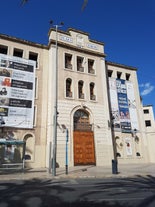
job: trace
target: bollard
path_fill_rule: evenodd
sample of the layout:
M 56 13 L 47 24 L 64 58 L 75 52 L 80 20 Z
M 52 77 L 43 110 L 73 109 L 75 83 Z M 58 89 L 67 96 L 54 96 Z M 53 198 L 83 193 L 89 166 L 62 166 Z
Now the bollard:
M 118 160 L 112 160 L 112 174 L 118 174 L 117 161 Z

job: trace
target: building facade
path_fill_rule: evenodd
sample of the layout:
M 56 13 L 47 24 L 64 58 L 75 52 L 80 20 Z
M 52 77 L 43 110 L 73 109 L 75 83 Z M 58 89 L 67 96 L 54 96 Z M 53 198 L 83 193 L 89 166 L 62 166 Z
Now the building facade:
M 155 162 L 155 154 L 154 149 L 155 141 L 154 137 L 155 139 L 155 124 L 154 119 L 153 106 L 151 105 L 147 105 L 143 106 L 143 114 L 145 126 L 145 131 L 147 138 L 148 145 L 149 151 L 149 158 L 150 162 Z
M 22 140 L 26 141 L 26 154 L 30 158 L 26 161 L 28 166 L 37 167 L 45 167 L 46 145 L 46 122 L 47 112 L 46 108 L 47 104 L 45 97 L 47 97 L 47 93 L 48 61 L 48 47 L 44 45 L 34 43 L 23 40 L 5 35 L 0 35 L 0 54 L 4 56 L 13 57 L 17 59 L 17 64 L 21 60 L 28 60 L 36 62 L 35 77 L 35 81 L 32 87 L 35 89 L 34 100 L 34 109 L 33 124 L 33 128 L 29 129 L 30 128 L 20 128 L 20 125 L 13 126 L 14 122 L 12 125 L 6 126 L 5 124 L 1 126 L 1 137 L 4 138 L 9 139 L 9 138 L 17 140 Z M 1 100 L 1 110 L 2 112 L 4 107 L 5 109 L 5 106 Z M 1 95 L 1 99 L 3 99 L 4 95 Z M 3 118 L 6 123 L 5 115 Z M 1 84 L 1 90 L 3 87 Z M 1 71 L 3 68 L 1 66 Z
M 19 61 L 30 61 L 35 62 L 36 66 L 35 73 L 35 81 L 33 82 L 34 96 L 34 101 L 33 126 L 29 128 L 27 127 L 20 128 L 20 126 L 13 127 L 9 125 L 3 125 L 3 133 L 0 137 L 9 139 L 9 132 L 14 139 L 26 141 L 26 154 L 30 158 L 26 161 L 27 167 L 49 167 L 52 161 L 53 140 L 54 134 L 53 132 L 55 99 L 57 99 L 57 141 L 56 156 L 57 166 L 63 167 L 66 163 L 66 142 L 68 147 L 68 162 L 69 166 L 84 165 L 96 165 L 98 166 L 111 165 L 111 159 L 117 159 L 122 163 L 128 163 L 147 162 L 154 161 L 150 154 L 150 144 L 148 141 L 143 113 L 143 107 L 141 103 L 137 79 L 136 68 L 106 61 L 106 56 L 104 52 L 104 45 L 102 42 L 91 40 L 88 33 L 70 28 L 67 32 L 59 30 L 50 29 L 49 34 L 49 41 L 48 45 L 44 45 L 23 40 L 5 35 L 0 35 L 0 55 L 3 57 L 15 57 Z M 1 100 L 0 109 L 6 108 Z M 6 117 L 1 114 L 1 118 L 7 123 Z M 10 101 L 7 107 L 10 109 Z M 57 78 L 55 75 L 57 69 Z M 12 84 L 10 89 L 13 90 Z
M 116 155 L 118 158 L 120 163 L 126 163 L 147 162 L 149 161 L 148 157 L 148 153 L 149 149 L 148 146 L 147 139 L 143 117 L 143 109 L 138 88 L 137 75 L 136 73 L 137 69 L 133 67 L 108 62 L 106 63 L 107 69 L 107 73 L 109 85 L 109 98 L 111 114 L 111 118 L 113 137 L 115 145 L 116 151 Z

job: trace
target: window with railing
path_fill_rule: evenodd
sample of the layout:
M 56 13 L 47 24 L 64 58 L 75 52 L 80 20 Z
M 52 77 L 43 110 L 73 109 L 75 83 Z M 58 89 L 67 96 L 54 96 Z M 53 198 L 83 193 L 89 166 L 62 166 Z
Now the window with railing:
M 72 80 L 69 78 L 67 78 L 66 81 L 66 97 L 71 98 L 72 98 L 72 90 L 71 92 Z
M 95 102 L 96 98 L 96 97 L 94 93 L 94 91 L 95 85 L 92 81 L 89 86 L 90 88 L 90 100 L 94 100 Z
M 95 74 L 94 64 L 94 60 L 90 59 L 88 59 L 88 73 L 93 74 Z
M 83 62 L 84 58 L 83 57 L 79 57 L 78 55 L 77 60 L 77 71 L 82 72 L 84 72 Z
M 72 55 L 67 53 L 65 53 L 65 68 L 68 69 L 72 69 Z
M 84 99 L 83 87 L 84 85 L 83 81 L 79 81 L 78 84 L 78 93 L 79 99 Z

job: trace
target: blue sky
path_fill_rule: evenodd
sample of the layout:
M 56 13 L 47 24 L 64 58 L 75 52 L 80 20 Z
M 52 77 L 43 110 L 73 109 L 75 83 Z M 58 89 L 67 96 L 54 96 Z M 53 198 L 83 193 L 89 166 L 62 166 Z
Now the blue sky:
M 92 39 L 104 42 L 105 46 L 105 52 L 107 55 L 107 60 L 114 62 L 136 67 L 138 68 L 138 73 L 137 71 L 140 93 L 143 99 L 143 104 L 148 105 L 152 104 L 155 112 L 155 33 L 155 0 L 88 0 L 87 6 L 82 13 L 81 8 L 84 0 L 30 0 L 23 6 L 20 5 L 21 0 L 1 0 L 0 25 L 1 30 L 0 33 L 9 35 L 31 41 L 43 44 L 48 44 L 48 32 L 50 27 L 49 22 L 52 19 L 57 24 L 62 21 L 64 22 L 63 30 L 67 30 L 70 27 L 90 33 L 90 39 Z

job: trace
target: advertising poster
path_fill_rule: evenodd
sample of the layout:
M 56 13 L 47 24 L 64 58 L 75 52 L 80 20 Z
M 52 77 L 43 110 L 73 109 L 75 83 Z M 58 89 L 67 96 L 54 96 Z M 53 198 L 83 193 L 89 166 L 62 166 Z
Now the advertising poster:
M 139 127 L 138 124 L 138 120 L 136 106 L 134 91 L 134 89 L 133 85 L 130 81 L 126 81 L 127 92 L 128 102 L 130 115 L 131 125 L 132 130 L 137 129 L 138 131 Z
M 119 132 L 120 128 L 120 118 L 119 114 L 118 101 L 117 93 L 116 84 L 116 79 L 112 78 L 109 78 L 109 90 L 110 98 L 111 114 L 112 122 L 114 130 L 118 130 Z
M 22 58 L 11 56 L 9 56 L 1 54 L 0 57 L 0 115 L 1 119 L 5 122 L 4 126 L 14 127 L 21 128 L 33 128 L 34 105 L 35 81 L 35 61 L 27 60 Z
M 126 152 L 127 156 L 132 156 L 132 147 L 131 138 L 129 137 L 130 138 L 125 138 L 126 148 Z
M 127 94 L 127 92 L 125 80 L 120 79 L 116 79 L 117 94 L 118 98 L 118 103 L 120 119 L 121 129 L 122 132 L 127 132 L 125 133 L 131 132 L 131 124 L 129 110 Z

